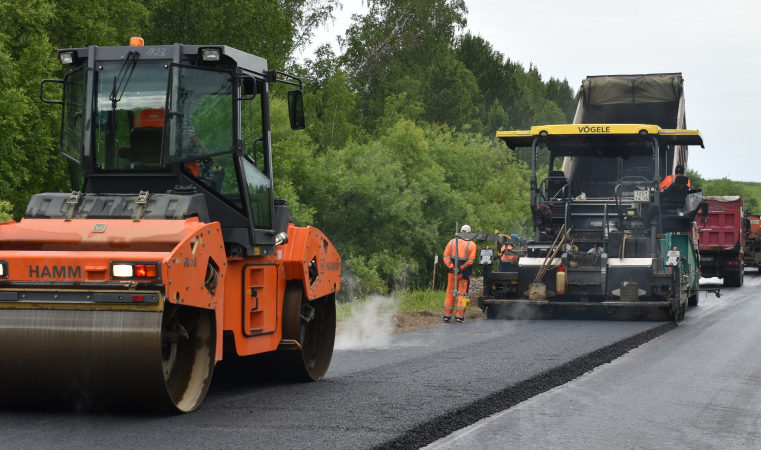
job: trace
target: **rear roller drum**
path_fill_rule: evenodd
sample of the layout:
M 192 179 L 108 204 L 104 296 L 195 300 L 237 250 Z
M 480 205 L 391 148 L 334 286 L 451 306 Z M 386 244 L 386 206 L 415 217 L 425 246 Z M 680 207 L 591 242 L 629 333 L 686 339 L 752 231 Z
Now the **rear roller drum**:
M 306 381 L 317 380 L 323 377 L 327 371 L 331 360 L 335 338 L 336 315 L 334 294 L 310 301 L 303 297 L 301 281 L 288 283 L 285 294 L 284 303 L 284 313 L 283 340 L 296 340 L 299 345 L 299 350 L 282 350 L 278 353 L 284 363 L 285 377 Z

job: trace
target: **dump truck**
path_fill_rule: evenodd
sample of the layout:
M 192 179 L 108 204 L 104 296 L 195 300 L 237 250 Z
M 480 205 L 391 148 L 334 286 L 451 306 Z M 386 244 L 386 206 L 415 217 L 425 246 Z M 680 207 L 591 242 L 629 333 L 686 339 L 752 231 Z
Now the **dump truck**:
M 746 211 L 744 215 L 744 238 L 743 259 L 745 267 L 753 267 L 758 268 L 761 264 L 761 216 Z
M 573 122 L 577 124 L 611 123 L 624 124 L 653 124 L 665 129 L 686 129 L 686 118 L 684 92 L 684 80 L 681 73 L 656 73 L 654 74 L 607 75 L 588 76 L 583 80 L 578 95 L 579 99 Z M 677 145 L 665 149 L 659 162 L 660 180 L 667 174 L 674 174 L 675 166 L 682 166 L 686 171 L 688 160 L 687 146 Z M 565 158 L 562 169 L 569 178 L 584 179 L 586 170 L 595 171 L 594 166 L 576 165 L 573 158 Z
M 224 45 L 143 45 L 142 39 L 132 39 L 129 46 L 68 48 L 56 52 L 67 72 L 63 80 L 42 80 L 40 99 L 62 106 L 60 151 L 69 163 L 73 193 L 39 193 L 32 197 L 21 220 L 0 224 L 0 404 L 61 404 L 97 408 L 162 409 L 189 413 L 202 403 L 217 362 L 268 354 L 263 372 L 281 371 L 289 379 L 315 380 L 324 376 L 331 360 L 335 333 L 335 295 L 340 286 L 341 258 L 329 239 L 314 226 L 295 227 L 285 201 L 273 198 L 273 172 L 269 97 L 275 82 L 291 86 L 287 99 L 292 129 L 304 129 L 303 101 L 300 79 L 269 68 L 265 59 Z M 62 100 L 51 100 L 49 94 L 55 85 L 62 85 Z
M 725 286 L 734 287 L 739 287 L 743 285 L 744 275 L 744 226 L 743 201 L 740 196 L 705 196 L 703 206 L 700 210 L 697 218 L 701 276 L 709 278 L 714 277 L 722 278 Z
M 703 196 L 701 190 L 692 190 L 681 179 L 661 193 L 659 183 L 665 171 L 661 163 L 677 146 L 704 145 L 699 132 L 694 130 L 666 129 L 650 124 L 571 124 L 561 125 L 533 126 L 530 130 L 498 131 L 497 136 L 510 148 L 531 147 L 530 203 L 535 237 L 526 244 L 526 256 L 519 258 L 517 270 L 509 274 L 492 271 L 492 277 L 514 280 L 518 286 L 516 296 L 481 296 L 477 301 L 488 317 L 533 317 L 562 312 L 582 311 L 589 315 L 601 314 L 618 318 L 665 319 L 682 320 L 688 302 L 696 302 L 698 281 L 696 253 L 691 231 Z M 539 169 L 536 158 L 541 147 L 548 155 L 549 166 Z M 571 158 L 577 167 L 584 168 L 568 175 L 559 168 Z M 540 174 L 548 175 L 537 183 Z

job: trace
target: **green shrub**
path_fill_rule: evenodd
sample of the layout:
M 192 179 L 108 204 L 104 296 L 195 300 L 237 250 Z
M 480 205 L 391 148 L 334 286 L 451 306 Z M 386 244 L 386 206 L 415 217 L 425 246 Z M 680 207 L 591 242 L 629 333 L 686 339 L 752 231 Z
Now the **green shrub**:
M 363 299 L 372 294 L 380 294 L 385 295 L 388 291 L 386 285 L 380 276 L 375 265 L 362 256 L 356 256 L 350 255 L 344 259 L 342 274 L 341 290 L 337 293 L 337 299 L 339 303 L 343 303 L 350 302 L 356 299 Z
M 0 222 L 5 222 L 13 219 L 13 205 L 9 201 L 5 200 L 0 200 Z

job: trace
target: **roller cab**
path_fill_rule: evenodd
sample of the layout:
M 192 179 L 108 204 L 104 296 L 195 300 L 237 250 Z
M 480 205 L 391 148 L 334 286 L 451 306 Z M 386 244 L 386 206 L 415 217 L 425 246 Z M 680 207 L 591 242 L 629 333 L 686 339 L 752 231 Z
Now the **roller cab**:
M 59 60 L 70 68 L 64 80 L 43 80 L 41 94 L 53 81 L 63 86 L 62 101 L 42 100 L 62 106 L 61 152 L 69 164 L 74 192 L 35 194 L 20 221 L 0 224 L 0 404 L 54 404 L 191 411 L 201 405 L 217 362 L 224 359 L 272 353 L 287 374 L 309 381 L 325 375 L 331 359 L 335 329 L 335 293 L 340 287 L 341 258 L 327 237 L 314 227 L 295 227 L 285 201 L 274 199 L 269 113 L 271 84 L 284 82 L 297 88 L 287 93 L 292 129 L 305 126 L 299 79 L 269 69 L 264 59 L 223 45 L 193 46 L 176 44 L 165 46 L 90 47 L 58 50 Z

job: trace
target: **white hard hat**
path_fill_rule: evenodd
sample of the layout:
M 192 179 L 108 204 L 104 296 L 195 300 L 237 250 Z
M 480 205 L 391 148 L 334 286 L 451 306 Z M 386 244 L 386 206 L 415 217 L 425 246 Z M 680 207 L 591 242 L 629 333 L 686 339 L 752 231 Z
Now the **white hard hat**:
M 471 231 L 471 227 L 468 225 L 466 224 L 462 226 L 460 231 L 464 233 L 470 233 Z

